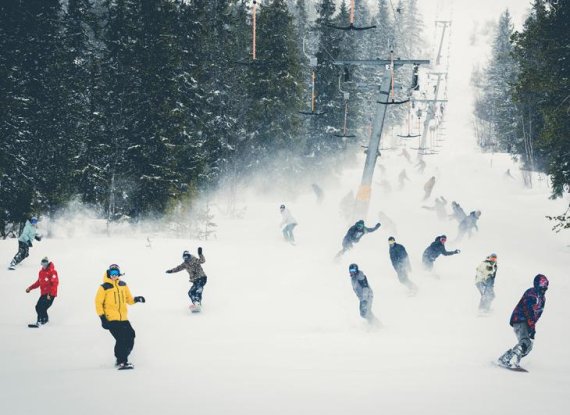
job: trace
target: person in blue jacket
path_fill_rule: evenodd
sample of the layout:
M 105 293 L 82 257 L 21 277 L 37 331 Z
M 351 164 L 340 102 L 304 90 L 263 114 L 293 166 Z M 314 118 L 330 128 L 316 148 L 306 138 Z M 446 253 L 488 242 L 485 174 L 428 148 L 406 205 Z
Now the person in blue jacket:
M 538 274 L 534 278 L 532 287 L 526 290 L 513 311 L 510 320 L 510 324 L 513 328 L 517 337 L 518 343 L 512 348 L 506 351 L 498 360 L 498 364 L 511 368 L 518 368 L 521 359 L 529 354 L 533 347 L 533 342 L 536 332 L 536 324 L 542 315 L 546 302 L 545 294 L 548 289 L 549 283 L 547 277 L 542 274 Z
M 398 278 L 401 284 L 405 285 L 409 290 L 411 295 L 417 291 L 417 287 L 414 283 L 410 281 L 408 273 L 411 271 L 411 266 L 408 254 L 404 246 L 397 243 L 394 237 L 390 236 L 388 239 L 389 245 L 389 253 L 392 264 L 397 273 Z
M 436 259 L 441 255 L 448 256 L 457 254 L 461 253 L 459 249 L 455 249 L 454 251 L 447 251 L 445 247 L 445 243 L 447 239 L 446 235 L 443 235 L 436 237 L 434 241 L 427 247 L 423 253 L 422 257 L 422 261 L 425 269 L 429 271 L 433 270 L 433 265 Z
M 27 220 L 21 234 L 18 239 L 18 251 L 11 262 L 9 268 L 10 270 L 14 270 L 17 265 L 29 256 L 29 248 L 32 247 L 32 241 L 35 240 L 39 241 L 43 238 L 37 231 L 37 227 L 38 219 L 34 216 Z
M 372 312 L 373 292 L 368 283 L 367 277 L 359 268 L 357 264 L 351 264 L 349 267 L 349 273 L 353 289 L 359 300 L 359 304 L 360 316 L 371 323 L 378 321 Z
M 354 225 L 350 227 L 343 239 L 342 244 L 342 248 L 336 256 L 339 257 L 352 248 L 354 243 L 358 243 L 364 234 L 376 231 L 382 224 L 378 223 L 372 228 L 369 228 L 365 226 L 364 220 L 358 220 Z

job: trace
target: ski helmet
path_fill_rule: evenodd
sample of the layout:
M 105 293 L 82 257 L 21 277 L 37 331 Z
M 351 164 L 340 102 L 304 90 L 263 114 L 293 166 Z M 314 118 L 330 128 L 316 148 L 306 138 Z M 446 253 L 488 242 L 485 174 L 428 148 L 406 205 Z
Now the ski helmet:
M 185 250 L 182 255 L 182 257 L 185 261 L 186 260 L 191 258 L 191 255 L 189 251 Z
M 285 209 L 285 205 L 283 204 L 281 205 L 280 206 L 280 210 L 284 210 Z
M 445 235 L 441 235 L 439 238 L 440 242 L 445 243 L 447 240 L 447 236 Z
M 359 229 L 363 229 L 365 224 L 363 220 L 360 220 L 356 222 L 356 227 Z
M 388 239 L 389 244 L 390 243 L 394 243 L 396 242 L 394 237 L 392 236 L 391 235 Z
M 538 290 L 542 290 L 546 291 L 547 290 L 549 285 L 549 281 L 545 275 L 541 274 L 537 274 L 539 275 L 536 275 L 533 282 L 534 288 Z
M 497 261 L 497 254 L 493 253 L 492 253 L 487 257 L 487 261 L 488 260 L 495 262 Z
M 43 267 L 47 267 L 49 264 L 49 259 L 46 257 L 44 257 L 41 261 L 41 266 Z
M 30 223 L 34 225 L 38 223 L 38 221 L 37 217 L 33 216 L 32 216 L 30 220 Z
M 358 265 L 354 263 L 353 263 L 349 265 L 349 272 L 352 276 L 352 274 L 357 274 L 359 271 Z
M 112 264 L 108 267 L 107 274 L 110 277 L 116 277 L 121 276 L 120 267 L 116 264 Z

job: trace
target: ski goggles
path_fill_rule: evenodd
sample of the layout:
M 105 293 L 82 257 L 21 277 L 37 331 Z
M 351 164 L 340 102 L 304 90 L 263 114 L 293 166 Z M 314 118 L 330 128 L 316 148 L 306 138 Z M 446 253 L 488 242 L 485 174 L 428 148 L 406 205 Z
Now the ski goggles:
M 116 268 L 113 268 L 108 270 L 108 275 L 111 277 L 116 277 L 120 276 L 120 270 Z

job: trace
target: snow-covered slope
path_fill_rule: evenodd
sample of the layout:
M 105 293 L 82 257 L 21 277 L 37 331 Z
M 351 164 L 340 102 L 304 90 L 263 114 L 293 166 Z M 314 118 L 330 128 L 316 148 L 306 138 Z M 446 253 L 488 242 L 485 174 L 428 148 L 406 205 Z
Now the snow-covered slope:
M 389 264 L 386 228 L 367 236 L 337 264 L 333 260 L 348 224 L 339 217 L 339 200 L 350 190 L 357 190 L 363 159 L 334 185 L 325 186 L 325 203 L 317 205 L 309 187 L 299 188 L 295 200 L 283 200 L 278 191 L 261 196 L 253 190 L 240 193 L 248 212 L 241 221 L 217 217 L 217 239 L 206 242 L 160 238 L 141 233 L 115 236 L 87 235 L 43 240 L 32 248 L 30 257 L 15 271 L 0 270 L 0 333 L 0 405 L 3 414 L 77 414 L 123 413 L 276 414 L 563 414 L 570 404 L 569 309 L 564 305 L 570 295 L 568 279 L 569 235 L 552 233 L 544 215 L 563 211 L 566 201 L 549 201 L 546 181 L 535 181 L 534 189 L 524 189 L 517 171 L 507 156 L 478 154 L 471 131 L 467 73 L 459 70 L 452 79 L 446 123 L 447 137 L 440 154 L 426 158 L 428 167 L 422 176 L 395 151 L 386 151 L 380 161 L 394 190 L 387 194 L 376 185 L 367 224 L 375 223 L 380 209 L 398 224 L 396 238 L 408 248 L 414 268 L 412 278 L 420 288 L 417 297 L 408 297 Z M 131 306 L 129 316 L 137 334 L 132 360 L 136 370 L 120 373 L 113 368 L 113 338 L 101 328 L 92 301 L 105 269 L 111 262 L 120 264 L 133 294 L 146 296 L 147 303 Z M 538 325 L 534 351 L 522 361 L 529 374 L 512 373 L 490 366 L 490 361 L 516 342 L 507 318 L 520 296 L 538 272 L 546 274 L 551 282 L 544 314 Z M 458 201 L 468 210 L 481 209 L 480 231 L 472 238 L 453 245 L 457 225 L 451 221 L 439 222 L 433 212 L 422 209 L 423 184 L 432 174 L 438 178 L 432 195 Z M 32 331 L 25 326 L 35 319 L 34 306 L 39 292 L 25 293 L 24 289 L 36 279 L 40 258 L 48 255 L 60 272 L 60 293 L 50 311 L 50 326 Z M 194 252 L 203 245 L 209 279 L 204 296 L 204 313 L 193 316 L 188 311 L 186 274 L 165 275 L 164 270 L 179 263 L 184 249 Z M 473 284 L 475 266 L 491 252 L 499 254 L 499 265 L 493 314 L 485 318 L 477 317 L 478 293 Z M 358 315 L 358 305 L 346 273 L 350 262 L 357 262 L 367 275 L 375 294 L 374 311 L 385 327 L 372 330 Z M 437 259 L 435 270 L 439 280 L 420 271 L 420 252 L 442 232 L 449 236 L 448 248 L 461 248 L 461 255 Z M 281 241 L 279 204 L 286 203 L 300 223 L 295 232 L 298 245 L 293 247 Z M 0 263 L 7 264 L 15 252 L 15 240 L 0 241 Z M 411 180 L 402 191 L 397 191 L 397 174 L 405 167 Z M 509 167 L 519 180 L 504 179 L 503 173 Z M 453 59 L 462 62 L 460 37 Z

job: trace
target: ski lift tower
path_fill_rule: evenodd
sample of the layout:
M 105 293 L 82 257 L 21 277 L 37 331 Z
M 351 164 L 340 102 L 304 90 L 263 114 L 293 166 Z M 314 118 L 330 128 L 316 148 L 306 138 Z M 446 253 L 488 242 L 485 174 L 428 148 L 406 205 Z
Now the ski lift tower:
M 393 59 L 387 60 L 373 59 L 371 60 L 338 60 L 333 62 L 334 65 L 341 66 L 345 68 L 351 66 L 384 66 L 384 72 L 380 88 L 380 97 L 377 101 L 375 116 L 373 122 L 373 128 L 367 151 L 367 155 L 360 186 L 356 196 L 355 213 L 359 218 L 365 218 L 368 211 L 371 193 L 371 188 L 372 180 L 377 159 L 379 155 L 379 147 L 388 106 L 392 104 L 400 104 L 408 101 L 398 102 L 394 102 L 393 98 L 390 93 L 393 86 L 394 69 L 404 65 L 412 65 L 429 64 L 430 60 L 412 59 Z

